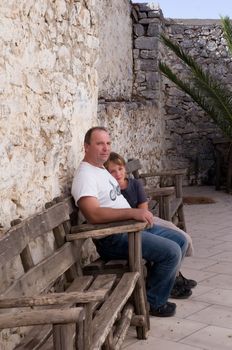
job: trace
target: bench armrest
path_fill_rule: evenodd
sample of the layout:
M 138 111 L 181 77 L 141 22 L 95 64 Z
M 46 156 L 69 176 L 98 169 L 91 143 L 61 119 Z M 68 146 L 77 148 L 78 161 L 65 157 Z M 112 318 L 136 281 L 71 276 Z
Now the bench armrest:
M 76 292 L 72 292 L 52 293 L 44 295 L 40 295 L 33 297 L 28 297 L 6 298 L 0 298 L 0 309 L 6 308 L 27 307 L 39 306 L 54 305 L 58 305 L 80 303 L 86 303 L 99 301 L 104 299 L 109 289 L 99 289 L 92 291 Z
M 74 308 L 64 309 L 53 309 L 33 310 L 22 312 L 24 313 L 20 312 L 12 314 L 12 313 L 0 315 L 0 329 L 16 327 L 24 326 L 28 326 L 50 324 L 59 324 L 76 323 L 84 318 L 84 311 L 83 307 Z
M 145 173 L 141 173 L 140 176 L 142 178 L 154 177 L 159 176 L 171 176 L 182 175 L 182 176 L 187 174 L 187 170 L 186 168 L 184 169 L 175 169 L 167 170 L 169 169 L 158 171 Z
M 126 221 L 122 221 L 114 222 L 106 224 L 98 224 L 94 225 L 88 224 L 84 224 L 71 227 L 71 233 L 66 235 L 67 242 L 78 239 L 84 239 L 91 238 L 95 239 L 97 238 L 101 238 L 112 235 L 127 232 L 127 233 L 136 232 L 144 230 L 147 225 L 147 222 L 140 222 L 133 220 Z
M 150 199 L 154 199 L 158 197 L 167 197 L 175 194 L 175 187 L 173 186 L 169 186 L 171 187 L 167 187 L 155 188 L 153 189 L 152 187 L 146 188 L 148 187 L 143 188 L 145 189 L 145 192 Z

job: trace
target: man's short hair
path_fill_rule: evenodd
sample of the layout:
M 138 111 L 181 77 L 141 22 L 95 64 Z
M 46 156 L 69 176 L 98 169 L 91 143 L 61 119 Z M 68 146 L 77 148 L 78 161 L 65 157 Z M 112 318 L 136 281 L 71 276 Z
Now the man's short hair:
M 92 133 L 96 130 L 99 130 L 107 132 L 109 131 L 104 127 L 98 126 L 95 127 L 93 127 L 88 130 L 85 135 L 84 139 L 84 143 L 89 144 L 90 144 L 91 140 Z

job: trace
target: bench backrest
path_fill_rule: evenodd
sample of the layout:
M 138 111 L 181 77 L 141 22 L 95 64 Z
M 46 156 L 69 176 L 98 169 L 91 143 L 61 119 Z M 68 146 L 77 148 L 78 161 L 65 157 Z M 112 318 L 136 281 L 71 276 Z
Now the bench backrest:
M 71 210 L 67 202 L 62 202 L 54 205 L 10 228 L 6 234 L 0 238 L 0 269 L 3 270 L 8 267 L 16 261 L 18 269 L 21 270 L 21 276 L 12 281 L 4 281 L 1 288 L 4 288 L 0 292 L 1 297 L 33 296 L 47 290 L 67 271 L 66 276 L 67 279 L 74 279 L 75 270 L 68 271 L 75 263 L 79 258 L 73 248 L 73 244 L 69 242 L 65 242 L 65 223 L 69 226 L 69 215 Z M 43 246 L 43 251 L 47 253 L 38 263 L 34 248 L 38 239 Z
M 135 178 L 139 178 L 139 172 L 142 168 L 142 167 L 141 163 L 139 159 L 129 159 L 127 163 L 126 164 L 126 170 L 128 174 L 132 174 Z
M 145 190 L 148 196 L 149 197 L 152 192 L 151 198 L 157 200 L 159 204 L 159 214 L 158 214 L 161 218 L 175 222 L 182 229 L 186 230 L 186 226 L 184 217 L 183 206 L 183 193 L 182 189 L 183 185 L 183 177 L 186 176 L 187 169 L 168 169 L 160 171 L 153 171 L 148 173 L 144 173 L 140 172 L 142 168 L 140 161 L 137 159 L 132 159 L 127 162 L 126 167 L 127 172 L 130 176 L 131 173 L 136 179 L 140 179 L 146 187 Z M 157 203 L 149 202 L 149 207 L 153 210 L 154 214 L 157 214 Z

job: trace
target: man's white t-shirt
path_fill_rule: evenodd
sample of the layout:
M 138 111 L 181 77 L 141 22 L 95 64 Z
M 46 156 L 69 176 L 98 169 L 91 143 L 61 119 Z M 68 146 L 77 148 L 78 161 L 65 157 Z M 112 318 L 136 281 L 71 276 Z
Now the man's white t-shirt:
M 104 168 L 100 168 L 92 165 L 87 162 L 82 161 L 79 166 L 74 175 L 71 192 L 76 204 L 81 197 L 91 196 L 97 198 L 100 204 L 100 207 L 106 207 L 119 209 L 120 208 L 130 208 L 130 205 L 121 193 L 119 185 L 115 178 Z

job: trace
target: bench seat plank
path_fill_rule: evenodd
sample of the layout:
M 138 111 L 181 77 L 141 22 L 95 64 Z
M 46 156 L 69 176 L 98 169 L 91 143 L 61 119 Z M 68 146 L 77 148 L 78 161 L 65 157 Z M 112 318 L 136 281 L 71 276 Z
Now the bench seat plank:
M 93 320 L 93 330 L 94 328 L 92 349 L 95 350 L 100 349 L 101 345 L 103 344 L 106 337 L 114 323 L 119 313 L 122 309 L 125 304 L 125 301 L 129 299 L 134 289 L 136 283 L 139 277 L 139 273 L 135 272 L 129 272 L 124 274 L 120 281 L 109 297 L 106 301 L 102 306 L 97 314 Z
M 108 273 L 117 273 L 117 271 L 118 269 L 121 274 L 124 272 L 129 272 L 128 260 L 111 260 L 107 262 L 105 262 L 99 258 L 86 266 L 83 268 L 83 272 L 86 274 L 94 274 L 92 275 L 103 273 L 103 274 Z M 110 272 L 113 271 L 115 272 Z

